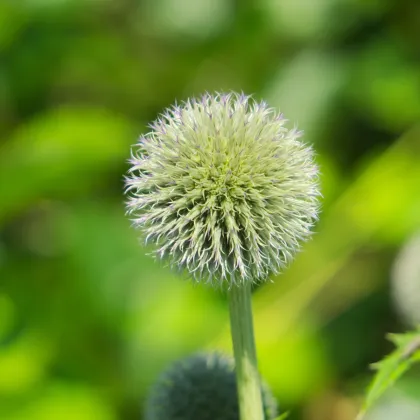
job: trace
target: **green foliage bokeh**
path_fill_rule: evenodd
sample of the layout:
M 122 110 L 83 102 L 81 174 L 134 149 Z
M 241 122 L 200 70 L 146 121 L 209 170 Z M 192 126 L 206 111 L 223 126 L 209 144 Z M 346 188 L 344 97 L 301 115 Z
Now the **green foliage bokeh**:
M 208 289 L 193 286 L 147 256 L 124 214 L 123 178 L 131 144 L 165 106 L 205 91 L 241 90 L 267 100 L 305 131 L 305 140 L 315 147 L 322 174 L 323 209 L 316 235 L 286 272 L 255 292 L 255 326 L 261 371 L 283 408 L 291 410 L 291 420 L 353 420 L 370 375 L 367 366 L 389 352 L 389 345 L 383 338 L 387 331 L 403 331 L 408 326 L 393 305 L 391 267 L 400 247 L 420 229 L 420 3 L 415 0 L 23 0 L 1 0 L 0 5 L 0 418 L 11 420 L 140 420 L 145 396 L 154 380 L 171 361 L 202 348 L 230 349 L 225 296 Z M 420 376 L 414 371 L 398 392 L 411 404 L 420 404 Z

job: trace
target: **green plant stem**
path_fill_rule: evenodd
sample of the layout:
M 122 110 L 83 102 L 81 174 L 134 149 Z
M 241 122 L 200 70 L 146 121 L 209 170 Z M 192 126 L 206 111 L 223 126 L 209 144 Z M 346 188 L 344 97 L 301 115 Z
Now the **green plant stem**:
M 235 361 L 238 395 L 240 414 L 240 420 L 264 420 L 259 373 L 258 372 L 253 326 L 251 298 L 251 285 L 247 282 L 239 286 L 232 286 L 229 291 L 229 303 L 231 330 Z

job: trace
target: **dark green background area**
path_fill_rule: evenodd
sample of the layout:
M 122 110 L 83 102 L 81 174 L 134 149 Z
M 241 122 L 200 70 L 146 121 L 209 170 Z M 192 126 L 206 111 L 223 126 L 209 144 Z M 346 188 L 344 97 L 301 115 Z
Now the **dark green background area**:
M 387 331 L 402 332 L 420 319 L 420 269 L 394 269 L 400 251 L 420 227 L 420 2 L 411 0 L 0 0 L 0 419 L 17 420 L 139 420 L 149 387 L 169 362 L 201 349 L 215 348 L 231 352 L 225 296 L 207 288 L 194 286 L 147 256 L 125 215 L 123 185 L 131 145 L 167 105 L 207 91 L 245 91 L 283 111 L 289 121 L 305 131 L 304 139 L 315 147 L 322 174 L 323 207 L 316 233 L 287 271 L 255 291 L 255 326 L 261 371 L 283 408 L 292 410 L 292 420 L 353 420 L 371 373 L 368 366 L 392 349 L 383 337 Z M 414 420 L 420 417 L 420 375 L 413 371 L 379 405 L 368 420 Z M 401 261 L 410 266 L 420 259 L 420 251 Z

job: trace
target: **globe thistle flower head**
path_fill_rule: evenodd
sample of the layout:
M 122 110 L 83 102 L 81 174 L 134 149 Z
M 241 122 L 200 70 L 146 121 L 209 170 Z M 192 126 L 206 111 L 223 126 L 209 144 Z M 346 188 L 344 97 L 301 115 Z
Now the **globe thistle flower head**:
M 239 420 L 239 409 L 234 364 L 231 358 L 220 353 L 198 353 L 177 361 L 162 374 L 153 387 L 146 402 L 145 411 L 145 420 Z M 275 418 L 278 412 L 276 401 L 266 384 L 262 385 L 262 397 L 265 420 L 271 420 Z
M 318 171 L 313 159 L 313 150 L 298 139 L 303 134 L 295 128 L 289 129 L 283 116 L 264 102 L 256 102 L 245 94 L 227 94 L 205 95 L 199 100 L 192 99 L 168 109 L 151 126 L 151 131 L 140 138 L 132 153 L 130 173 L 125 182 L 129 194 L 128 211 L 133 217 L 134 225 L 141 229 L 147 241 L 154 243 L 157 255 L 167 260 L 174 266 L 187 271 L 198 281 L 232 285 L 248 281 L 255 282 L 266 280 L 271 273 L 276 273 L 291 260 L 302 242 L 310 236 L 312 226 L 317 217 L 319 192 L 317 179 Z

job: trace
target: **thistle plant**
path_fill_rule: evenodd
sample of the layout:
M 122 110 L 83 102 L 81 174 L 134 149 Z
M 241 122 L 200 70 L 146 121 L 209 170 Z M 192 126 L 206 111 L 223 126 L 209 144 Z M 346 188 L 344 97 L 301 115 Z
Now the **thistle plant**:
M 243 94 L 227 94 L 205 95 L 198 99 L 191 99 L 167 109 L 150 127 L 152 131 L 141 137 L 132 151 L 130 173 L 125 183 L 129 197 L 127 205 L 135 226 L 141 230 L 146 241 L 153 243 L 156 255 L 174 267 L 187 273 L 196 281 L 228 289 L 232 337 L 235 357 L 241 420 L 263 420 L 263 414 L 252 322 L 251 299 L 251 284 L 268 281 L 270 275 L 278 272 L 290 262 L 302 243 L 310 236 L 312 226 L 317 217 L 319 192 L 317 180 L 318 170 L 314 162 L 312 149 L 298 139 L 303 134 L 295 128 L 287 129 L 285 117 L 263 102 L 258 102 Z
M 176 362 L 163 372 L 153 387 L 147 399 L 145 413 L 145 420 L 226 420 L 239 420 L 239 411 L 233 359 L 220 353 L 198 353 Z M 264 415 L 264 420 L 273 420 L 277 414 L 277 404 L 271 392 L 267 386 L 263 384 L 262 391 L 262 396 Z

